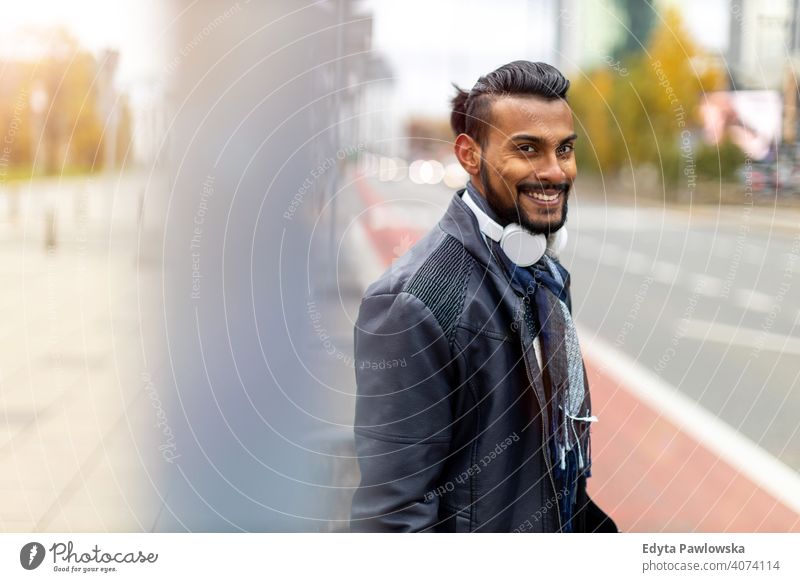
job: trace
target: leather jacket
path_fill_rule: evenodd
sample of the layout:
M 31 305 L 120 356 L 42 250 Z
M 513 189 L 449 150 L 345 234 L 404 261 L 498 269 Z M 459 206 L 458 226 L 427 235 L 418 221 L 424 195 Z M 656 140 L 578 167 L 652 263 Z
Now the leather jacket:
M 548 426 L 543 377 L 532 348 L 522 346 L 523 291 L 509 279 L 479 229 L 477 220 L 462 198 L 463 188 L 455 194 L 442 220 L 367 288 L 361 303 L 354 333 L 357 392 L 354 434 L 361 479 L 352 502 L 350 531 L 525 532 L 554 532 L 562 530 L 558 508 L 562 498 L 553 481 L 544 426 Z M 616 525 L 586 494 L 586 475 L 579 477 L 573 531 L 616 531 Z

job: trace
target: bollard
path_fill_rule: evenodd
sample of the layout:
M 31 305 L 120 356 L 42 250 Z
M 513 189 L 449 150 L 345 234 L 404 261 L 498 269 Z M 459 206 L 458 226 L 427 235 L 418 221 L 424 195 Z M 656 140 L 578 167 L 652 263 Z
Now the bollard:
M 51 207 L 45 211 L 45 249 L 48 253 L 54 251 L 57 246 L 56 227 L 56 214 L 54 209 Z

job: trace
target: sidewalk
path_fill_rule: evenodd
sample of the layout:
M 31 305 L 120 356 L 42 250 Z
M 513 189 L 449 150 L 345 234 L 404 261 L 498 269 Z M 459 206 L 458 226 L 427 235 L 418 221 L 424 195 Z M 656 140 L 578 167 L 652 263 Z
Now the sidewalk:
M 115 195 L 117 215 L 103 214 L 105 207 L 91 207 L 94 201 L 100 202 L 108 184 L 97 177 L 88 184 L 79 179 L 66 180 L 55 193 L 56 182 L 39 185 L 23 199 L 18 220 L 0 223 L 0 279 L 3 291 L 0 301 L 5 308 L 0 355 L 0 527 L 6 532 L 149 531 L 157 510 L 155 495 L 147 486 L 154 471 L 155 413 L 141 381 L 140 346 L 141 336 L 137 312 L 137 284 L 146 284 L 152 272 L 134 262 L 136 216 L 123 208 L 135 208 L 140 185 L 127 181 Z M 40 211 L 44 198 L 61 201 L 55 250 L 47 254 Z M 85 194 L 90 206 L 72 205 Z

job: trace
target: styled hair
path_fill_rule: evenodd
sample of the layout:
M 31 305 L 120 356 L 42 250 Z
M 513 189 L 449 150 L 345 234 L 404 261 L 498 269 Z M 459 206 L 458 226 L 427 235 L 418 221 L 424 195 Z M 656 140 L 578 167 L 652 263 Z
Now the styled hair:
M 557 68 L 545 63 L 520 60 L 506 64 L 479 78 L 474 87 L 468 92 L 453 84 L 457 92 L 452 101 L 451 126 L 456 135 L 465 133 L 474 139 L 481 147 L 485 146 L 488 128 L 491 123 L 491 108 L 495 99 L 505 96 L 537 96 L 548 100 L 565 99 L 570 83 Z

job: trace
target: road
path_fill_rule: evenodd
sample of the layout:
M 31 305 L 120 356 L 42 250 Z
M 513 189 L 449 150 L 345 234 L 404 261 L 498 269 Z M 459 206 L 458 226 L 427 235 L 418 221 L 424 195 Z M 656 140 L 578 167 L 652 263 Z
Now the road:
M 800 407 L 800 336 L 796 328 L 800 320 L 800 228 L 770 227 L 768 221 L 755 219 L 747 206 L 718 218 L 713 212 L 699 211 L 696 216 L 686 210 L 610 208 L 591 200 L 575 205 L 574 235 L 564 259 L 572 273 L 576 319 L 586 330 L 616 347 L 796 470 L 800 470 L 800 434 L 796 417 Z

